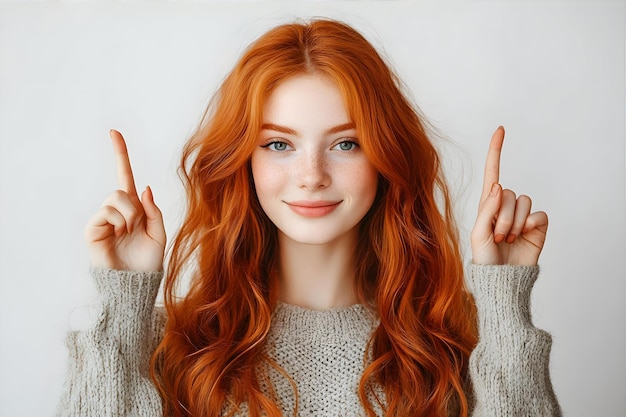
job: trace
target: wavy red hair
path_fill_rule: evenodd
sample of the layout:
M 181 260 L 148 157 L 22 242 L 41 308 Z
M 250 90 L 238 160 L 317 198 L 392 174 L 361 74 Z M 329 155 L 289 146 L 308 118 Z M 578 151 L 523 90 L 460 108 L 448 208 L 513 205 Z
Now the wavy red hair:
M 217 416 L 246 402 L 251 416 L 281 416 L 274 397 L 264 391 L 256 369 L 265 358 L 263 351 L 275 305 L 273 273 L 277 248 L 277 232 L 258 204 L 249 162 L 261 129 L 263 104 L 277 83 L 297 74 L 319 72 L 335 82 L 343 95 L 348 113 L 356 126 L 361 147 L 380 175 L 376 201 L 361 223 L 355 286 L 361 302 L 371 305 L 381 320 L 370 341 L 371 354 L 359 387 L 359 395 L 369 417 L 375 415 L 373 401 L 379 401 L 389 415 L 443 416 L 455 409 L 455 414 L 467 416 L 469 408 L 465 391 L 468 358 L 477 340 L 474 304 L 464 285 L 463 268 L 456 228 L 437 152 L 419 115 L 402 92 L 401 83 L 365 37 L 343 23 L 326 19 L 279 26 L 264 34 L 249 47 L 216 94 L 199 127 L 185 147 L 180 168 L 188 196 L 186 217 L 172 247 L 165 285 L 165 302 L 168 318 L 164 337 L 152 358 L 152 374 L 164 400 L 166 416 Z M 176 298 L 177 286 L 185 272 L 191 273 L 191 285 L 185 297 Z M 378 399 L 376 387 L 380 387 L 385 396 Z

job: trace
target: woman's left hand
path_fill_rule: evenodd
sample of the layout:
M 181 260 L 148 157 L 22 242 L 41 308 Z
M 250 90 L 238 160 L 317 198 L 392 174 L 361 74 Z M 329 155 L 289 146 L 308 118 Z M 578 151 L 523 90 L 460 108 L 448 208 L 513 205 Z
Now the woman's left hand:
M 501 125 L 492 136 L 486 162 L 483 187 L 477 218 L 471 234 L 472 263 L 477 264 L 487 264 L 536 265 L 545 241 L 548 224 L 548 217 L 544 211 L 531 213 L 531 199 L 525 195 L 518 196 L 512 191 L 507 189 L 503 190 L 499 183 L 500 158 L 504 135 L 504 129 Z

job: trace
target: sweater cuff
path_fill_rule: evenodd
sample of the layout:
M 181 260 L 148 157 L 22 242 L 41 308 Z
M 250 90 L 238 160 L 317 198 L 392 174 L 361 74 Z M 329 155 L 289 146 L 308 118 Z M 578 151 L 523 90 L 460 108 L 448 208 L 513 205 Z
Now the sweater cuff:
M 532 328 L 530 309 L 530 294 L 539 272 L 539 266 L 495 265 L 484 265 L 470 264 L 469 286 L 474 296 L 479 318 L 479 325 L 483 330 L 508 328 Z
M 146 272 L 116 270 L 105 268 L 97 268 L 92 266 L 90 272 L 95 281 L 96 287 L 101 297 L 105 310 L 121 310 L 138 312 L 151 312 L 164 274 L 162 271 Z

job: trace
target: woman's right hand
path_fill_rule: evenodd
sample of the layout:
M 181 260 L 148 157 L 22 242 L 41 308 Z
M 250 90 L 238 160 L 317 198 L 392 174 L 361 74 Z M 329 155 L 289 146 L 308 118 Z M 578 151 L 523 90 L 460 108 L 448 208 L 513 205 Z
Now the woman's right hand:
M 95 267 L 148 272 L 162 270 L 166 240 L 166 235 L 161 211 L 154 202 L 152 190 L 148 187 L 143 191 L 140 199 L 136 190 L 132 171 L 124 138 L 117 130 L 111 130 L 110 134 L 116 158 L 119 189 L 108 196 L 101 207 L 89 221 L 85 229 L 85 236 L 90 254 L 91 263 Z

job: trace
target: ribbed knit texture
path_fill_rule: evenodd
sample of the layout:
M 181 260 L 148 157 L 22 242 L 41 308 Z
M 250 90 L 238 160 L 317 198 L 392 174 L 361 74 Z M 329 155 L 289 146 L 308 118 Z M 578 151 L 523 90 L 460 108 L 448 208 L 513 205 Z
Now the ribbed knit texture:
M 92 274 L 102 299 L 102 309 L 98 321 L 92 329 L 82 332 L 70 332 L 66 340 L 70 358 L 68 375 L 59 410 L 60 415 L 75 416 L 160 416 L 161 400 L 149 377 L 149 362 L 151 353 L 156 347 L 164 325 L 161 315 L 153 314 L 155 300 L 163 274 L 158 272 L 150 273 L 92 269 Z
M 479 317 L 479 341 L 470 358 L 470 374 L 474 387 L 474 395 L 476 399 L 475 416 L 552 416 L 561 414 L 550 380 L 548 366 L 552 338 L 548 333 L 533 326 L 530 313 L 530 293 L 539 271 L 539 267 L 511 266 L 474 266 L 470 270 L 469 285 L 474 295 Z
M 129 416 L 158 417 L 162 414 L 160 396 L 150 380 L 148 370 L 150 356 L 161 338 L 165 321 L 162 310 L 152 308 L 163 274 L 91 269 L 103 302 L 102 314 L 94 327 L 85 332 L 70 332 L 67 341 L 70 358 L 66 383 L 57 416 Z M 546 332 L 534 328 L 530 320 L 529 307 L 530 291 L 538 273 L 538 267 L 488 266 L 471 265 L 468 282 L 475 296 L 479 317 L 479 342 L 470 359 L 470 371 L 475 407 L 471 415 L 475 417 L 500 416 L 557 416 L 561 413 L 549 379 L 548 365 L 551 339 Z M 379 322 L 374 314 L 363 305 L 317 311 L 279 302 L 272 316 L 272 327 L 265 346 L 266 353 L 289 375 L 298 388 L 298 416 L 362 416 L 364 412 L 357 393 L 359 381 L 365 366 L 364 358 L 367 341 Z M 284 415 L 293 415 L 295 397 L 292 385 L 286 377 L 270 366 L 264 365 Z M 244 406 L 240 415 L 246 415 Z

